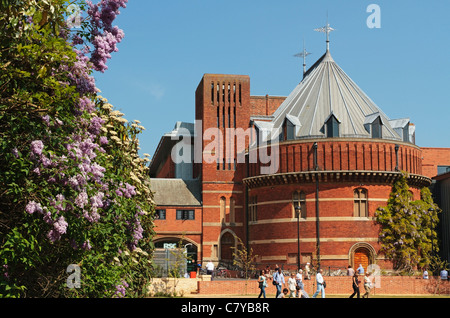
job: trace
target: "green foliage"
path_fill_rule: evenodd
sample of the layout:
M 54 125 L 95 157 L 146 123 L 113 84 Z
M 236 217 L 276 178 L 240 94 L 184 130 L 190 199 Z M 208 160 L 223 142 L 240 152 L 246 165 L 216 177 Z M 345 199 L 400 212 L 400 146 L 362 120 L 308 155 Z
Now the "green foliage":
M 431 193 L 428 188 L 421 189 L 421 200 L 412 201 L 412 194 L 409 190 L 406 173 L 402 175 L 393 185 L 389 200 L 387 206 L 378 208 L 375 215 L 377 222 L 381 225 L 380 230 L 379 239 L 381 243 L 381 248 L 380 252 L 384 253 L 387 258 L 393 261 L 394 269 L 401 271 L 410 272 L 417 267 L 423 268 L 429 266 L 432 255 L 432 248 L 436 253 L 438 249 L 437 234 L 435 230 L 439 220 L 438 218 L 439 208 L 433 201 Z
M 136 122 L 130 123 L 103 98 L 94 92 L 81 91 L 79 80 L 92 75 L 88 62 L 85 69 L 81 69 L 79 57 L 64 35 L 69 32 L 63 23 L 69 1 L 63 0 L 1 0 L 0 5 L 0 111 L 0 297 L 137 297 L 145 295 L 147 283 L 152 272 L 153 231 L 154 205 L 147 175 L 147 160 L 138 156 L 138 135 L 144 128 Z M 72 263 L 81 267 L 81 288 L 66 287 L 67 268 Z M 61 236 L 54 238 L 50 235 L 56 223 L 63 220 L 68 227 Z M 38 140 L 43 142 L 42 157 L 38 158 L 32 151 L 31 143 Z M 92 147 L 92 156 L 81 156 L 75 146 L 84 142 L 84 146 Z M 85 190 L 90 210 L 77 205 L 77 197 Z M 81 98 L 93 103 L 94 110 L 89 112 L 79 107 Z M 99 133 L 90 133 L 92 121 L 100 119 L 103 123 Z M 69 180 L 85 175 L 83 187 L 70 186 Z M 42 213 L 25 211 L 30 202 L 38 203 L 42 208 Z M 101 177 L 96 176 L 94 171 L 85 171 L 86 167 L 102 167 Z M 125 196 L 122 190 L 127 185 L 133 188 L 133 195 Z M 94 198 L 103 198 L 102 205 L 94 209 Z M 94 220 L 88 220 L 94 212 L 98 215 Z M 109 142 L 103 145 L 100 141 L 101 137 Z M 74 74 L 73 69 L 86 73 Z
M 237 247 L 231 247 L 233 250 L 233 265 L 235 265 L 242 269 L 244 273 L 246 279 L 250 279 L 250 274 L 256 270 L 255 263 L 258 256 L 253 254 L 253 248 L 248 249 L 239 237 L 235 237 L 239 240 L 238 241 Z

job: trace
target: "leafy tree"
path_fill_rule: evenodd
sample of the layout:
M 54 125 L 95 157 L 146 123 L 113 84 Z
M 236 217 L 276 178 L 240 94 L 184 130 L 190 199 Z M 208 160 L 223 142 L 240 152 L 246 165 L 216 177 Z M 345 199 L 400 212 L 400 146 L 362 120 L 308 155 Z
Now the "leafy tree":
M 144 129 L 137 120 L 130 123 L 101 96 L 95 86 L 94 71 L 105 72 L 107 60 L 123 37 L 123 32 L 112 24 L 120 9 L 125 7 L 126 0 L 103 0 L 98 4 L 64 0 L 2 0 L 0 4 L 0 272 L 0 297 L 108 297 L 141 296 L 145 294 L 145 285 L 151 272 L 154 203 L 147 176 L 147 159 L 138 157 L 138 134 Z M 70 29 L 66 21 L 69 6 L 75 3 L 87 10 L 88 16 L 83 19 L 81 28 L 78 32 Z M 81 288 L 66 288 L 66 269 L 71 263 L 81 267 Z
M 378 208 L 375 214 L 376 218 L 376 222 L 380 224 L 380 230 L 379 239 L 381 243 L 381 252 L 385 254 L 387 258 L 393 261 L 394 269 L 406 272 L 411 272 L 417 267 L 424 268 L 430 264 L 433 246 L 436 252 L 438 251 L 437 236 L 435 229 L 438 223 L 438 214 L 441 210 L 433 201 L 431 193 L 428 188 L 421 189 L 421 199 L 416 201 L 412 201 L 412 196 L 407 183 L 407 174 L 402 174 L 400 178 L 394 182 L 387 206 Z

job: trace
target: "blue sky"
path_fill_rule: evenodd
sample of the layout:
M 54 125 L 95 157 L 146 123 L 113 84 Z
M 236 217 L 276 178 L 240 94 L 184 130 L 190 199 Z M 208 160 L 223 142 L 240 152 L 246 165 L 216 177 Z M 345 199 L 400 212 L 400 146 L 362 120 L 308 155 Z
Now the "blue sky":
M 330 34 L 330 50 L 334 60 L 391 119 L 409 117 L 416 126 L 416 144 L 421 147 L 450 147 L 450 101 L 449 97 L 450 71 L 449 55 L 450 51 L 450 1 L 436 0 L 427 1 L 405 0 L 368 1 L 360 0 L 281 0 L 277 1 L 259 0 L 174 0 L 166 1 L 144 0 L 129 0 L 127 8 L 123 9 L 115 22 L 125 33 L 125 39 L 118 45 L 119 49 L 108 63 L 109 69 L 103 74 L 95 73 L 97 85 L 105 97 L 130 120 L 138 119 L 146 129 L 140 136 L 141 153 L 153 154 L 162 135 L 172 130 L 177 121 L 193 122 L 195 114 L 195 91 L 203 75 L 209 73 L 250 75 L 252 95 L 265 95 L 288 96 L 302 78 L 302 60 L 293 56 L 303 50 L 303 39 L 308 51 L 312 53 L 307 59 L 308 68 L 325 52 L 325 34 L 312 31 L 326 24 L 327 12 L 330 25 L 337 30 Z M 369 28 L 366 22 L 371 13 L 366 11 L 369 4 L 377 4 L 381 10 L 381 28 Z

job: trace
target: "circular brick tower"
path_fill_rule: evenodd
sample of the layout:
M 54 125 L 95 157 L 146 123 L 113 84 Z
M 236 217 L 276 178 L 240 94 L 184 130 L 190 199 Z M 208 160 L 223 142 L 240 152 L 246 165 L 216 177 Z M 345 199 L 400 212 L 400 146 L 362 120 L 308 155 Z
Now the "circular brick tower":
M 393 181 L 404 171 L 408 173 L 409 184 L 415 199 L 420 199 L 420 188 L 430 185 L 431 180 L 422 175 L 421 149 L 414 143 L 415 129 L 408 118 L 392 120 L 355 84 L 335 62 L 327 48 L 326 53 L 305 73 L 302 81 L 271 116 L 253 118 L 251 125 L 256 135 L 247 154 L 247 176 L 243 181 L 246 187 L 247 209 L 247 229 L 249 246 L 258 257 L 258 263 L 302 265 L 309 263 L 332 268 L 376 264 L 382 268 L 390 268 L 391 264 L 379 255 L 378 226 L 374 221 L 374 215 L 377 208 L 387 204 Z

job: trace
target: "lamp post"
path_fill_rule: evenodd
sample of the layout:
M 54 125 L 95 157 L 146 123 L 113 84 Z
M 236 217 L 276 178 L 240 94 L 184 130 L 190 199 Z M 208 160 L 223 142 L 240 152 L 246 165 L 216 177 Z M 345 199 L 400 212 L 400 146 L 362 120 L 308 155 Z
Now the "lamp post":
M 295 205 L 295 209 L 297 218 L 297 234 L 298 238 L 297 243 L 297 255 L 298 253 L 297 260 L 297 270 L 301 269 L 300 268 L 300 237 L 299 222 L 301 210 L 301 208 L 300 204 L 297 203 L 296 207 Z

